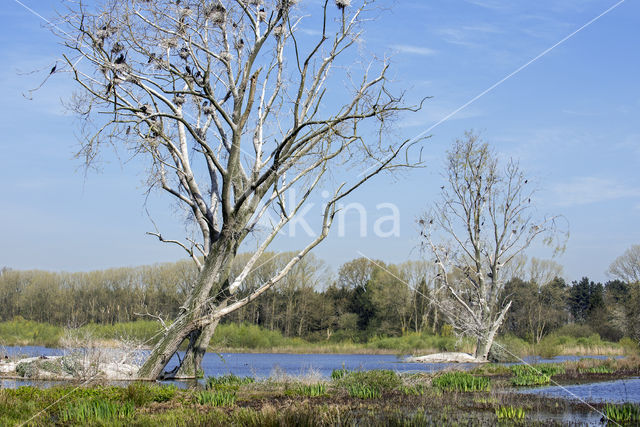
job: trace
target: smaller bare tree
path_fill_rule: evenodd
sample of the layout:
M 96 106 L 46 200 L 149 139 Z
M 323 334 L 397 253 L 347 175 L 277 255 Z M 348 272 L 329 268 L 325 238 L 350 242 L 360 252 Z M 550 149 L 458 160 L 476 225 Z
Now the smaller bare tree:
M 630 283 L 635 283 L 640 282 L 640 245 L 633 245 L 624 252 L 624 253 L 615 259 L 609 267 L 608 274 L 617 279 Z
M 546 217 L 538 220 L 534 218 L 531 201 L 534 193 L 517 162 L 510 160 L 502 170 L 494 152 L 472 132 L 466 132 L 464 138 L 455 142 L 452 150 L 448 153 L 446 173 L 447 185 L 442 186 L 442 197 L 440 202 L 435 204 L 432 211 L 419 220 L 423 249 L 432 255 L 438 269 L 437 281 L 439 288 L 445 291 L 447 296 L 439 302 L 439 308 L 446 321 L 452 325 L 457 332 L 477 338 L 476 359 L 486 361 L 495 336 L 512 302 L 500 297 L 505 282 L 502 271 L 538 237 L 543 237 L 544 243 L 555 246 L 556 251 L 561 250 L 558 238 L 557 216 Z

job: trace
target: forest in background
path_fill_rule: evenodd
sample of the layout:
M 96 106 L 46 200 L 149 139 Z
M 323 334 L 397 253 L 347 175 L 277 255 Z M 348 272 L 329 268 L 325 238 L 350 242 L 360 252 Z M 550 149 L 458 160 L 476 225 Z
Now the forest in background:
M 343 264 L 335 275 L 319 258 L 309 254 L 282 281 L 259 299 L 226 317 L 223 326 L 230 338 L 234 334 L 232 325 L 257 325 L 254 335 L 269 331 L 285 338 L 300 338 L 313 343 L 366 342 L 415 334 L 451 337 L 451 329 L 438 314 L 437 305 L 442 293 L 435 286 L 436 269 L 429 261 L 408 261 L 398 265 L 358 258 Z M 197 273 L 191 260 L 172 263 L 111 269 L 83 273 L 62 273 L 33 270 L 25 271 L 0 269 L 0 321 L 5 322 L 20 319 L 62 327 L 76 328 L 88 325 L 114 325 L 144 320 L 172 319 Z M 503 298 L 514 301 L 501 331 L 501 337 L 513 337 L 534 344 L 557 332 L 577 338 L 616 341 L 623 339 L 637 343 L 640 338 L 640 283 L 616 279 L 597 284 L 586 277 L 568 284 L 560 275 L 563 269 L 554 262 L 532 259 L 527 262 L 523 260 L 510 273 L 511 278 L 505 286 Z M 281 267 L 291 254 L 268 253 L 245 281 L 243 292 L 248 294 Z M 235 263 L 238 269 L 251 254 L 241 254 Z M 145 330 L 149 329 L 151 322 L 144 322 Z

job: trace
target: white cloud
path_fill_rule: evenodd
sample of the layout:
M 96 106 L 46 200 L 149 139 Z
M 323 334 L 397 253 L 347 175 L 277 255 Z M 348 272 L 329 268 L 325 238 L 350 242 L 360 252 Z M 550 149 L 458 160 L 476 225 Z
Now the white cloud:
M 505 31 L 493 25 L 480 23 L 475 25 L 465 25 L 457 27 L 438 28 L 435 33 L 442 37 L 448 43 L 470 47 L 480 46 L 482 43 L 481 39 L 484 39 L 490 35 L 503 33 Z
M 640 197 L 640 188 L 626 186 L 611 179 L 592 177 L 575 177 L 571 181 L 555 185 L 554 190 L 558 199 L 557 204 L 561 206 L 574 206 L 632 197 Z
M 399 44 L 395 44 L 388 46 L 392 49 L 402 54 L 409 54 L 416 55 L 427 56 L 436 55 L 437 51 L 429 48 L 411 45 Z

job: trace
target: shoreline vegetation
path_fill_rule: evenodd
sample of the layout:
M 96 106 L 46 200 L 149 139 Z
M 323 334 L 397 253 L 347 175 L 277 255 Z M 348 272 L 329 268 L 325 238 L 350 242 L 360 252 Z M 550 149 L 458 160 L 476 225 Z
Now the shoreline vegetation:
M 271 331 L 256 325 L 228 323 L 219 326 L 209 348 L 209 352 L 230 353 L 238 352 L 249 353 L 282 353 L 389 354 L 418 356 L 443 352 L 473 352 L 473 341 L 466 339 L 460 339 L 454 336 L 412 332 L 398 337 L 372 337 L 367 342 L 339 341 L 326 340 L 314 342 L 298 338 L 285 337 L 278 331 Z M 145 320 L 107 325 L 91 324 L 72 329 L 17 318 L 11 321 L 0 322 L 0 354 L 3 346 L 28 346 L 61 347 L 65 339 L 90 337 L 95 345 L 103 347 L 117 347 L 124 341 L 134 343 L 142 348 L 150 348 L 161 331 L 157 322 Z M 531 344 L 519 338 L 509 335 L 500 336 L 496 342 L 514 356 L 522 357 L 534 355 L 547 358 L 562 355 L 591 355 L 616 356 L 638 354 L 638 344 L 626 337 L 617 342 L 604 341 L 596 334 L 585 336 L 564 335 L 561 329 L 541 340 L 540 344 Z
M 44 388 L 25 386 L 14 389 L 0 389 L 0 425 L 16 425 L 26 423 L 30 425 L 133 425 L 137 426 L 168 425 L 182 426 L 203 425 L 445 425 L 456 424 L 486 425 L 502 423 L 516 424 L 562 425 L 569 417 L 577 422 L 613 421 L 624 426 L 640 422 L 640 405 L 631 403 L 615 404 L 605 402 L 588 405 L 581 402 L 518 392 L 531 385 L 548 384 L 551 378 L 558 383 L 565 384 L 623 378 L 640 374 L 640 358 L 631 356 L 623 359 L 589 360 L 528 366 L 507 366 L 487 363 L 469 371 L 451 370 L 436 373 L 402 374 L 387 370 L 355 371 L 340 369 L 333 371 L 330 380 L 312 371 L 300 376 L 275 374 L 265 380 L 229 375 L 209 378 L 192 388 L 180 389 L 174 385 L 165 385 L 146 382 L 132 382 L 124 386 L 115 386 L 100 382 L 81 386 L 74 384 Z

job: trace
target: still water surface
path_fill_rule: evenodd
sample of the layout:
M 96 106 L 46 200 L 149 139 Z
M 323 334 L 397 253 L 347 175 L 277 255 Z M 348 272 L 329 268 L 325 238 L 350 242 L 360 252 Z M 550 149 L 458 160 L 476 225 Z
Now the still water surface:
M 206 353 L 203 362 L 205 376 L 218 376 L 228 374 L 261 378 L 284 374 L 295 376 L 313 374 L 328 378 L 333 370 L 343 368 L 354 370 L 388 369 L 398 372 L 433 372 L 445 369 L 453 364 L 439 364 L 409 363 L 403 362 L 404 357 L 389 355 L 327 354 L 284 354 L 262 353 Z M 541 393 L 556 397 L 567 398 L 578 398 L 590 401 L 631 402 L 640 402 L 640 378 L 615 381 L 562 387 L 548 387 L 520 390 L 527 393 Z M 1 350 L 10 355 L 38 356 L 43 355 L 47 356 L 62 355 L 64 350 L 31 346 L 29 347 L 6 347 Z M 17 387 L 23 385 L 36 385 L 40 387 L 48 387 L 59 383 L 50 381 L 6 380 L 0 379 L 0 387 Z M 532 357 L 525 358 L 526 363 L 548 363 L 579 359 L 583 356 L 561 356 L 551 359 L 544 359 Z M 473 367 L 473 364 L 454 364 L 459 367 Z M 180 386 L 188 386 L 189 382 L 176 382 Z M 169 368 L 176 365 L 177 361 L 175 356 Z M 606 357 L 592 356 L 598 358 Z

